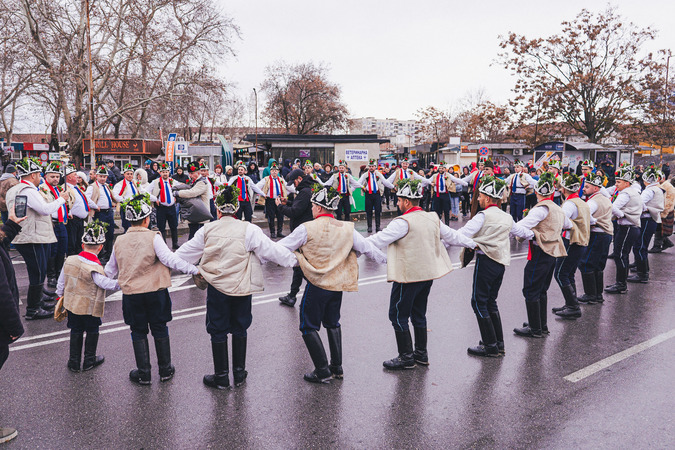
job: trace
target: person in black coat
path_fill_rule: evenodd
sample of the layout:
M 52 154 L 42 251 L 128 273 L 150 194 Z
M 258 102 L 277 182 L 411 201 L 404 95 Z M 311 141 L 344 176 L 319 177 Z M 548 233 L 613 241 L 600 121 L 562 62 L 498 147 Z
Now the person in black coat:
M 118 182 L 122 180 L 123 176 L 120 171 L 115 164 L 113 160 L 107 160 L 106 162 L 108 169 L 108 175 L 107 182 L 110 186 L 114 186 Z
M 288 182 L 295 186 L 296 194 L 291 204 L 285 199 L 277 197 L 276 203 L 280 212 L 290 218 L 290 228 L 291 232 L 301 224 L 313 220 L 311 197 L 312 195 L 312 187 L 315 182 L 311 177 L 306 177 L 303 169 L 295 169 L 288 175 Z M 287 306 L 293 307 L 296 302 L 296 296 L 299 291 L 303 277 L 303 273 L 299 266 L 293 267 L 293 277 L 289 294 L 279 298 L 280 302 Z
M 187 183 L 189 176 L 185 173 L 185 169 L 181 166 L 176 167 L 176 173 L 171 177 L 178 182 L 183 183 Z

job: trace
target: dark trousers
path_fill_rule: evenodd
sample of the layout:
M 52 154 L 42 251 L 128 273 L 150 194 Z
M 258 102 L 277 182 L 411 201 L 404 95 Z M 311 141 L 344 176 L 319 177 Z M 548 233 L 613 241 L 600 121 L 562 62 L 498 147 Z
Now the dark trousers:
M 30 285 L 42 285 L 46 277 L 47 261 L 50 244 L 16 244 L 15 246 L 17 250 L 21 255 L 25 263 Z
M 450 214 L 450 207 L 451 209 L 450 200 L 450 195 L 446 192 L 437 195 L 435 192 L 433 195 L 433 210 L 437 213 L 440 219 L 444 214 L 445 218 L 445 224 L 449 226 Z
M 9 352 L 9 346 L 6 344 L 0 344 L 0 370 L 8 358 Z
M 470 195 L 468 191 L 463 191 L 461 194 L 461 207 L 462 213 L 463 215 L 467 215 L 470 211 Z
M 299 328 L 303 335 L 309 332 L 315 331 L 319 331 L 321 324 L 326 328 L 336 328 L 340 326 L 340 311 L 342 299 L 342 291 L 329 291 L 318 287 L 308 282 L 304 292 L 299 311 L 300 321 Z
M 249 201 L 240 201 L 239 204 L 239 208 L 236 213 L 235 215 L 238 219 L 242 219 L 242 214 L 247 222 L 252 222 L 252 209 L 251 202 Z
M 188 240 L 193 238 L 195 234 L 203 225 L 202 223 L 198 223 L 188 222 L 189 233 Z
M 62 256 L 67 253 L 68 245 L 68 237 L 67 230 L 65 224 L 58 222 L 53 222 L 53 228 L 55 236 L 56 236 L 57 242 L 49 244 L 49 250 L 48 257 L 52 258 Z
M 390 298 L 389 317 L 395 331 L 406 331 L 410 328 L 408 322 L 410 320 L 415 328 L 425 328 L 427 323 L 426 320 L 427 300 L 434 280 L 423 281 L 410 283 L 403 283 L 393 282 Z
M 351 197 L 350 194 L 341 194 L 337 209 L 337 220 L 343 220 L 343 213 L 344 215 L 344 221 L 350 221 L 351 205 L 350 201 Z
M 85 332 L 94 334 L 99 333 L 99 328 L 102 323 L 101 318 L 96 317 L 89 315 L 77 315 L 69 311 L 68 312 L 68 319 L 67 326 L 71 329 L 71 333 L 81 334 Z
M 569 240 L 563 238 L 567 252 L 567 256 L 558 258 L 556 258 L 555 271 L 555 277 L 556 281 L 561 288 L 564 286 L 571 285 L 576 286 L 575 281 L 575 273 L 578 266 L 579 262 L 584 254 L 586 247 L 575 244 L 569 244 Z
M 531 255 L 526 265 L 524 271 L 524 278 L 522 291 L 526 302 L 539 302 L 541 296 L 546 294 L 551 282 L 555 268 L 556 258 L 546 253 L 539 247 L 530 242 Z
M 633 246 L 633 253 L 636 261 L 646 261 L 648 257 L 648 248 L 657 227 L 657 223 L 651 218 L 641 218 L 640 235 Z
M 385 202 L 387 206 L 389 209 L 391 199 L 392 201 L 394 196 L 390 188 L 385 188 L 384 191 L 384 204 Z
M 510 201 L 510 212 L 514 222 L 520 221 L 523 217 L 523 211 L 525 208 L 526 194 L 512 193 Z
M 213 197 L 209 200 L 209 204 L 210 212 L 212 217 L 211 221 L 213 221 L 217 220 L 217 212 Z
M 578 266 L 580 272 L 585 273 L 603 271 L 608 257 L 609 247 L 612 240 L 612 235 L 601 232 L 591 232 L 590 234 L 589 245 L 587 246 Z
M 252 322 L 252 295 L 242 296 L 232 296 L 222 293 L 209 284 L 207 288 L 206 311 L 206 330 L 210 334 L 212 343 L 226 342 L 228 333 L 238 337 L 246 337 L 248 329 Z
M 304 276 L 302 270 L 298 265 L 292 268 L 293 272 L 292 281 L 289 294 L 291 297 L 295 297 L 299 291 Z
M 640 238 L 640 228 L 634 226 L 617 224 L 616 233 L 614 240 L 614 257 L 617 268 L 617 272 L 618 274 L 620 269 L 626 272 L 628 269 L 630 252 L 634 245 Z
M 106 240 L 103 249 L 103 254 L 107 259 L 112 254 L 112 250 L 114 241 L 114 209 L 110 208 L 105 210 L 101 209 L 100 211 L 95 212 L 94 219 L 96 219 L 109 225 L 105 234 Z M 99 255 L 99 258 L 103 255 Z
M 75 255 L 79 254 L 82 250 L 81 244 L 81 240 L 84 233 L 84 219 L 74 217 L 68 220 L 66 226 L 68 237 L 68 248 L 67 252 L 68 256 Z
M 553 201 L 556 205 L 561 206 L 562 204 L 562 196 L 558 195 L 560 196 L 554 196 Z
M 121 217 L 122 226 L 123 228 L 125 234 L 131 225 L 131 223 L 126 219 L 124 214 L 122 212 Z
M 163 289 L 158 291 L 129 295 L 123 294 L 122 301 L 124 323 L 130 326 L 132 340 L 142 340 L 147 338 L 148 327 L 154 338 L 158 338 L 169 337 L 168 328 L 166 324 L 173 319 L 171 312 L 172 303 L 167 289 Z
M 376 192 L 371 194 L 367 193 L 365 195 L 365 208 L 368 226 L 372 226 L 373 212 L 374 208 L 375 216 L 376 226 L 379 226 L 382 208 L 381 200 L 381 196 L 379 192 Z
M 266 198 L 265 201 L 265 213 L 271 233 L 275 230 L 281 233 L 283 229 L 283 225 L 284 215 L 277 206 L 274 199 Z M 276 223 L 276 229 L 275 226 L 275 221 Z
M 156 208 L 157 226 L 159 231 L 165 236 L 167 221 L 169 226 L 172 237 L 175 236 L 177 239 L 177 225 L 178 225 L 176 209 L 174 205 L 168 206 L 160 205 Z
M 525 200 L 526 205 L 526 209 L 530 209 L 534 207 L 535 206 L 537 202 L 537 198 L 535 193 L 531 193 L 533 194 L 526 195 L 526 202 Z
M 477 254 L 476 263 L 474 270 L 471 304 L 473 310 L 477 317 L 482 318 L 489 317 L 489 313 L 495 313 L 499 312 L 496 301 L 502 282 L 505 270 L 505 266 L 493 260 L 484 254 Z

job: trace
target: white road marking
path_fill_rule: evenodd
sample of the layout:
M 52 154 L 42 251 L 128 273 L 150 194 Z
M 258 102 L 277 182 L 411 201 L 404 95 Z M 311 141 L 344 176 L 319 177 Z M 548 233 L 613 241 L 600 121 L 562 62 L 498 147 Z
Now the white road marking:
M 588 366 L 569 375 L 564 377 L 565 380 L 575 383 L 628 358 L 650 348 L 671 338 L 675 337 L 675 328 L 669 331 L 656 336 L 653 338 L 622 351 Z

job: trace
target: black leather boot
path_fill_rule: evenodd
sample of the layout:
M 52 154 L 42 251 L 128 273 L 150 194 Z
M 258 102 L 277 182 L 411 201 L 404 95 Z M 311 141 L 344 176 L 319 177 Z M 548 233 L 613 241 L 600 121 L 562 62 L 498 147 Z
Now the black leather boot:
M 617 266 L 616 271 L 616 283 L 605 288 L 605 292 L 609 293 L 618 294 L 622 294 L 627 292 L 627 283 L 626 283 L 628 272 L 628 268 L 624 267 L 624 268 Z
M 83 333 L 75 333 L 71 332 L 70 337 L 70 352 L 69 359 L 67 364 L 67 368 L 72 372 L 79 373 L 81 369 L 81 363 L 83 340 Z
M 626 281 L 633 283 L 647 283 L 649 280 L 647 261 L 645 260 L 640 260 L 636 262 L 637 266 L 637 274 L 627 277 Z
M 383 365 L 386 369 L 393 370 L 414 369 L 416 365 L 413 355 L 413 345 L 411 335 L 409 330 L 395 332 L 398 350 L 398 356 L 390 360 L 384 361 Z
M 229 370 L 228 345 L 227 340 L 223 342 L 212 342 L 212 352 L 214 364 L 214 375 L 205 375 L 203 378 L 203 383 L 210 387 L 218 389 L 227 389 L 230 387 L 229 378 Z
M 330 360 L 329 369 L 334 378 L 343 379 L 342 356 L 342 346 L 341 327 L 337 327 L 335 328 L 330 328 L 326 329 L 327 333 L 330 353 Z
M 159 338 L 154 339 L 158 362 L 159 372 L 161 382 L 169 381 L 175 375 L 175 368 L 171 363 L 170 336 Z
M 539 305 L 540 311 L 540 321 L 542 334 L 543 336 L 550 335 L 550 332 L 547 325 L 547 318 L 548 308 L 547 310 L 548 301 L 547 292 L 540 295 Z
M 584 290 L 584 295 L 577 298 L 578 302 L 588 304 L 592 304 L 596 303 L 597 297 L 597 292 L 595 272 L 587 272 L 585 273 L 581 273 L 583 286 Z
M 277 229 L 277 233 L 276 233 L 278 238 L 282 238 L 286 236 L 283 233 L 283 224 L 280 224 Z
M 297 301 L 296 296 L 292 296 L 289 294 L 287 295 L 279 298 L 280 303 L 287 306 L 291 307 L 295 307 L 294 306 L 296 302 Z
M 596 290 L 596 298 L 595 303 L 603 303 L 604 301 L 603 293 L 604 281 L 604 271 L 594 271 Z
M 427 327 L 414 327 L 414 334 L 415 340 L 414 345 L 415 349 L 413 353 L 413 358 L 416 363 L 424 365 L 429 365 L 429 362 L 427 348 Z
M 581 317 L 581 310 L 579 304 L 577 300 L 576 293 L 573 285 L 561 286 L 561 290 L 565 299 L 565 306 L 561 309 L 554 312 L 557 316 L 567 319 L 575 319 Z
M 371 218 L 367 218 L 367 231 L 368 233 L 372 232 L 372 216 Z
M 45 319 L 53 317 L 53 313 L 45 310 L 41 307 L 41 304 L 43 285 L 29 285 L 27 295 L 27 301 L 26 299 L 27 306 L 25 318 L 27 320 L 34 320 Z
M 151 385 L 151 368 L 149 350 L 149 344 L 147 338 L 140 340 L 132 340 L 133 347 L 137 368 L 130 371 L 129 377 L 132 382 L 142 385 Z
M 376 232 L 382 231 L 381 230 L 381 225 L 380 227 L 381 220 L 379 216 L 376 216 L 375 219 L 376 228 Z
M 272 222 L 268 222 L 268 225 L 270 233 L 270 238 L 276 238 L 276 231 L 273 223 Z
M 665 250 L 674 246 L 675 244 L 673 244 L 669 237 L 663 237 L 662 246 L 663 250 Z
M 93 333 L 87 332 L 86 338 L 84 344 L 84 358 L 82 370 L 87 371 L 92 369 L 103 364 L 105 360 L 104 356 L 97 356 L 96 353 L 99 336 L 99 333 Z
M 234 381 L 234 385 L 237 386 L 243 385 L 247 377 L 247 372 L 245 369 L 247 342 L 247 337 L 239 337 L 232 335 L 232 353 L 233 369 L 232 367 Z
M 52 289 L 52 290 L 56 288 L 58 275 L 56 272 L 56 257 L 49 257 L 47 260 L 47 268 L 46 272 L 47 276 L 47 284 L 48 288 Z
M 490 316 L 495 333 L 497 344 L 499 351 L 502 355 L 505 355 L 505 347 L 504 342 L 503 329 L 500 314 L 499 312 L 491 312 Z
M 303 335 L 304 341 L 315 367 L 315 370 L 304 375 L 304 379 L 309 382 L 316 383 L 326 383 L 333 377 L 328 367 L 328 362 L 325 350 L 318 332 L 312 331 Z
M 661 253 L 663 250 L 663 238 L 661 237 L 656 237 L 655 236 L 654 241 L 652 248 L 648 250 L 648 253 Z
M 526 302 L 526 306 L 528 319 L 528 322 L 524 323 L 523 328 L 514 328 L 514 333 L 519 336 L 534 338 L 542 338 L 540 303 L 536 301 L 534 302 Z
M 172 244 L 172 248 L 173 250 L 177 250 L 179 248 L 178 241 L 178 234 L 177 230 L 175 231 L 172 230 L 171 233 Z
M 477 347 L 469 347 L 467 350 L 468 354 L 475 356 L 490 357 L 499 357 L 501 355 L 497 346 L 496 334 L 490 317 L 483 318 L 477 318 L 479 328 L 481 336 L 481 341 Z

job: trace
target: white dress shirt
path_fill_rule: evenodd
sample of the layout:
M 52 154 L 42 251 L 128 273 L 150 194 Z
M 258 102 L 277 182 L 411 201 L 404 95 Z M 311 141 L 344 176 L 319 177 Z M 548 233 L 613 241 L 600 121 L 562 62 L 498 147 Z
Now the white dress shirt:
M 375 246 L 379 248 L 385 248 L 390 244 L 406 236 L 408 232 L 409 228 L 407 221 L 398 217 L 393 220 L 381 231 L 365 239 L 370 242 Z M 471 239 L 442 223 L 440 225 L 440 238 L 446 247 L 453 246 L 460 246 L 470 248 L 474 248 L 478 245 Z
M 20 195 L 26 195 L 27 199 L 27 208 L 31 209 L 41 216 L 51 215 L 58 212 L 59 207 L 60 207 L 66 203 L 64 198 L 62 197 L 52 202 L 47 202 L 39 192 L 38 188 L 31 183 L 23 183 L 29 186 L 21 191 Z
M 660 184 L 657 182 L 645 186 L 645 188 L 640 194 L 642 199 L 643 205 L 643 213 L 640 218 L 650 218 L 651 216 L 648 211 L 646 206 L 648 202 L 652 200 L 654 196 L 654 191 L 648 188 L 652 186 L 657 186 L 655 187 L 660 188 Z
M 243 178 L 247 186 L 251 188 L 253 192 L 265 198 L 265 195 L 261 189 L 251 180 L 251 178 L 246 175 L 241 176 L 237 175 L 231 178 L 227 183 L 229 185 L 236 185 L 239 179 L 239 178 Z M 249 197 L 248 201 L 253 201 L 253 199 Z M 250 197 L 249 193 L 246 194 Z
M 165 180 L 160 177 L 160 178 L 154 180 L 145 187 L 145 192 L 150 195 L 151 201 L 155 202 L 159 202 L 162 206 L 172 206 L 175 204 L 176 200 L 175 196 L 172 191 L 171 183 L 169 180 Z M 163 203 L 160 199 L 162 186 L 158 185 L 161 183 L 165 185 L 166 193 L 166 197 Z M 156 187 L 158 190 L 158 196 L 154 196 L 153 193 Z
M 456 232 L 463 234 L 466 238 L 471 238 L 476 235 L 484 225 L 485 217 L 483 211 L 480 211 L 461 228 Z M 525 240 L 528 240 L 530 231 L 518 223 L 514 222 L 509 235 L 519 237 Z M 477 252 L 483 253 L 478 248 Z
M 113 207 L 113 199 L 111 191 L 107 185 L 98 183 L 98 181 L 93 182 L 95 183 L 90 184 L 86 191 L 86 195 L 88 198 L 92 198 L 93 192 L 94 184 L 98 187 L 99 191 L 99 197 L 96 203 L 97 207 L 101 210 L 107 210 Z
M 97 272 L 92 272 L 92 280 L 99 288 L 110 291 L 121 290 L 117 280 L 108 277 Z M 56 292 L 59 297 L 63 296 L 65 285 L 65 277 L 63 269 L 62 269 L 58 279 Z M 85 264 L 96 265 L 97 263 L 78 255 L 79 260 L 85 263 Z
M 534 232 L 530 230 L 538 224 L 548 216 L 548 207 L 539 205 L 533 208 L 528 212 L 527 216 L 520 220 L 517 224 L 521 226 L 527 230 L 526 237 L 525 239 L 532 240 L 534 237 Z M 572 223 L 566 215 L 564 219 L 563 229 L 568 229 L 572 227 Z
M 618 196 L 616 198 L 612 204 L 612 212 L 613 216 L 617 218 L 617 223 L 620 225 L 626 225 L 631 226 L 633 225 L 629 220 L 625 218 L 625 214 L 622 209 L 630 200 L 630 196 L 626 189 L 633 189 L 633 187 L 631 186 L 619 192 Z
M 408 169 L 408 175 L 414 179 L 417 179 L 424 182 L 424 181 L 428 181 L 426 178 L 420 175 L 413 170 L 412 169 Z M 392 175 L 387 178 L 387 181 L 392 184 L 394 183 L 396 176 L 396 169 L 392 174 Z M 403 172 L 402 168 L 401 171 Z
M 120 203 L 136 195 L 141 191 L 135 185 L 133 180 L 130 182 L 123 179 L 114 186 L 112 190 L 113 198 L 119 203 Z M 124 192 L 122 192 L 122 188 L 123 184 L 125 187 Z
M 527 173 L 523 172 L 519 174 L 517 173 L 510 176 L 507 183 L 512 192 L 518 194 L 526 194 L 526 188 L 523 186 L 520 177 L 521 179 L 521 175 L 529 185 L 529 187 L 534 188 L 538 182 Z M 514 176 L 515 178 L 515 187 L 514 184 Z
M 346 172 L 343 174 L 348 180 L 348 185 L 353 189 L 358 189 L 362 187 L 360 183 L 353 176 Z M 331 187 L 336 179 L 339 179 L 340 173 L 334 173 L 323 185 L 327 187 Z M 337 190 L 341 194 L 339 187 L 339 182 Z M 350 191 L 348 186 L 347 191 Z
M 89 213 L 86 208 L 85 203 L 86 202 L 90 209 L 96 210 L 98 207 L 87 195 L 80 190 L 78 186 L 69 184 L 67 182 L 67 187 L 76 192 L 70 194 L 73 199 L 73 204 L 69 212 L 71 216 L 79 218 L 84 219 L 88 218 Z
M 373 175 L 375 179 L 373 193 L 378 192 L 379 187 L 377 181 L 381 181 L 386 188 L 394 189 L 394 185 L 387 180 L 379 171 L 374 171 Z M 368 192 L 368 182 L 367 180 L 371 173 L 370 171 L 365 171 L 358 181 L 360 186 L 364 188 L 366 193 Z

